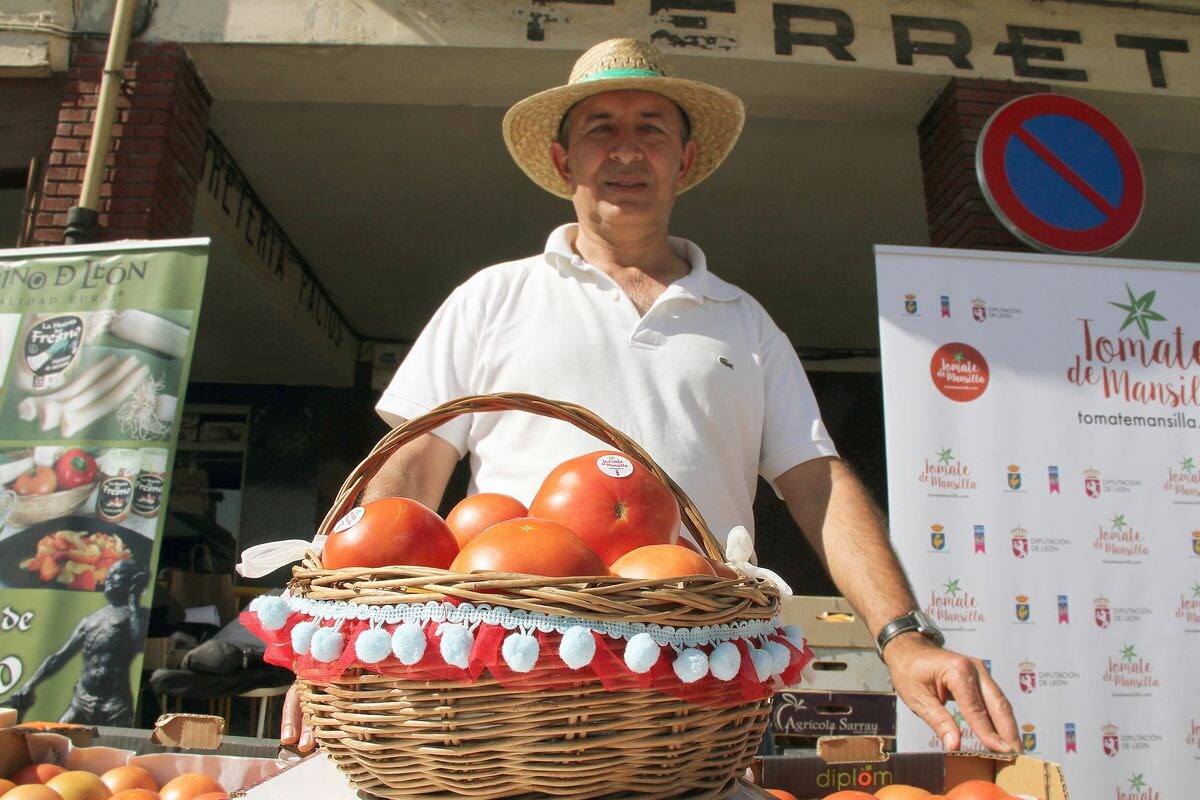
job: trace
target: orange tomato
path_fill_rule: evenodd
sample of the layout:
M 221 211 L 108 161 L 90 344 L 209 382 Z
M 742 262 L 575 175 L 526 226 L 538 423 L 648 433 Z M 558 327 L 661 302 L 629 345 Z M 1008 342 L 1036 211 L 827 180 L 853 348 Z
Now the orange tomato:
M 865 792 L 854 790 L 843 790 L 827 795 L 823 800 L 877 800 L 874 795 Z
M 715 576 L 715 571 L 708 559 L 688 548 L 677 544 L 658 544 L 639 547 L 621 556 L 609 566 L 613 575 L 633 580 L 646 579 L 663 579 L 695 575 Z
M 764 789 L 767 793 L 781 800 L 798 800 L 798 798 L 793 794 L 785 790 L 779 789 Z
M 224 789 L 215 779 L 200 773 L 184 773 L 165 784 L 160 791 L 161 800 L 195 800 L 202 795 L 214 793 L 224 793 Z
M 3 797 L 4 794 L 10 790 L 16 787 L 15 783 L 9 780 L 5 779 L 0 779 L 0 797 Z
M 100 778 L 114 794 L 129 789 L 139 789 L 157 791 L 159 787 L 158 783 L 150 772 L 143 768 L 131 765 L 123 765 L 111 769 L 102 774 Z
M 454 506 L 446 517 L 446 523 L 454 535 L 460 549 L 478 534 L 495 523 L 528 515 L 528 509 L 518 500 L 506 494 L 484 492 L 467 497 Z
M 112 792 L 99 776 L 91 772 L 80 770 L 72 770 L 63 772 L 46 781 L 45 786 L 54 791 L 64 800 L 107 800 L 111 797 Z
M 29 765 L 18 770 L 12 777 L 13 782 L 18 785 L 43 784 L 51 778 L 66 771 L 64 767 L 54 764 L 41 763 Z
M 983 780 L 969 780 L 955 786 L 945 793 L 947 800 L 1006 800 L 1010 797 L 1009 793 L 992 782 Z
M 453 533 L 436 513 L 417 501 L 409 498 L 388 497 L 370 502 L 347 513 L 334 527 L 324 546 L 321 558 L 323 566 L 328 569 L 352 567 L 379 567 L 395 565 L 423 566 L 446 569 L 459 551 Z
M 115 793 L 109 800 L 160 800 L 160 796 L 157 791 L 137 788 L 123 790 Z
M 33 784 L 21 784 L 10 790 L 3 795 L 3 800 L 63 800 L 58 793 L 42 784 L 35 783 Z
M 893 784 L 879 789 L 875 792 L 875 797 L 881 800 L 928 800 L 931 794 L 930 792 L 924 789 L 904 784 Z
M 191 800 L 228 800 L 228 794 L 222 791 L 223 792 L 212 792 L 199 795 Z
M 57 487 L 57 476 L 52 468 L 40 466 L 32 470 L 23 473 L 13 481 L 12 488 L 14 493 L 21 496 L 40 495 L 53 493 Z
M 490 571 L 511 572 L 550 577 L 588 576 L 608 575 L 607 568 L 596 553 L 574 532 L 563 525 L 547 520 L 530 517 L 523 517 L 494 524 L 479 534 L 463 548 L 450 566 L 452 572 Z

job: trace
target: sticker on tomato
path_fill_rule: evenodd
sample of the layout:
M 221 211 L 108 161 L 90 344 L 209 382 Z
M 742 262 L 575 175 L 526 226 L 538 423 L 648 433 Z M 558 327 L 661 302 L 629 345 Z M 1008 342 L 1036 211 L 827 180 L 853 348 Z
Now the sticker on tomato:
M 990 371 L 986 360 L 980 352 L 971 346 L 960 342 L 953 342 L 942 345 L 934 352 L 930 364 L 930 373 L 933 384 L 945 397 L 957 402 L 969 402 L 977 399 L 984 394 L 990 382 Z
M 363 507 L 359 506 L 352 509 L 339 520 L 334 526 L 332 530 L 333 533 L 339 533 L 349 528 L 361 520 L 365 512 Z
M 631 461 L 619 455 L 611 454 L 606 454 L 599 457 L 596 462 L 597 468 L 603 473 L 611 477 L 618 478 L 623 478 L 628 477 L 633 474 L 634 467 Z

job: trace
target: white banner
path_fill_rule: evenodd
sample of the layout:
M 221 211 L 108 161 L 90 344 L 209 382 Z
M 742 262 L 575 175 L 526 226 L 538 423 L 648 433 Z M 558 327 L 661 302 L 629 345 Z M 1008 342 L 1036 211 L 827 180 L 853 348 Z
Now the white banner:
M 1063 764 L 1072 797 L 1124 800 L 1192 800 L 1200 781 L 1200 462 L 1200 266 L 971 251 L 878 247 L 877 258 L 891 533 L 923 609 L 945 629 L 950 647 L 983 658 L 1015 707 L 1027 752 Z M 897 746 L 904 751 L 937 749 L 929 727 L 902 708 Z M 964 746 L 980 747 L 968 734 Z

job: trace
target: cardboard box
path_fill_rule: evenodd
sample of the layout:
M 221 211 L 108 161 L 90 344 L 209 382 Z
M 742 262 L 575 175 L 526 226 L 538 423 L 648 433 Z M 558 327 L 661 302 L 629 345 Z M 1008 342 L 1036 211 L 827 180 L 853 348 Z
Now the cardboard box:
M 802 800 L 818 800 L 838 790 L 852 789 L 870 794 L 887 785 L 901 783 L 920 787 L 935 793 L 942 793 L 968 780 L 977 779 L 993 781 L 1010 794 L 1023 794 L 1043 800 L 1069 800 L 1060 765 L 1029 756 L 982 753 L 916 753 L 886 754 L 882 740 L 876 737 L 828 737 L 819 741 L 816 755 L 789 755 L 764 757 L 755 763 L 755 779 L 759 785 L 787 790 Z
M 806 675 L 801 684 L 802 688 L 813 690 L 847 692 L 869 692 L 892 693 L 894 689 L 889 670 L 874 649 L 813 647 L 814 659 L 810 666 L 812 678 Z
M 814 747 L 818 738 L 829 736 L 872 736 L 890 739 L 895 737 L 897 721 L 897 697 L 893 694 L 829 692 L 794 690 L 786 690 L 776 694 L 773 699 L 771 730 L 777 747 Z
M 784 625 L 797 625 L 801 628 L 810 647 L 833 648 L 863 648 L 874 652 L 875 644 L 872 635 L 849 602 L 840 597 L 804 596 L 797 595 L 781 600 L 781 617 Z

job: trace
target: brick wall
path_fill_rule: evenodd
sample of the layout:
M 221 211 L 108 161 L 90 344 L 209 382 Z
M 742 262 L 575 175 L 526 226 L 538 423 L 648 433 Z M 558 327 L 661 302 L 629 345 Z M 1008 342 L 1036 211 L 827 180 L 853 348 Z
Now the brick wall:
M 1020 96 L 1048 91 L 1048 87 L 1038 84 L 991 80 L 954 78 L 927 111 L 918 128 L 918 133 L 931 246 L 977 249 L 1026 250 L 1031 249 L 1008 231 L 988 206 L 976 176 L 975 149 L 982 129 L 988 118 L 1004 104 Z
M 211 99 L 180 45 L 172 43 L 131 42 L 100 196 L 98 241 L 181 237 L 191 234 L 194 204 L 201 171 Z M 97 106 L 107 41 L 81 40 L 73 45 L 70 69 L 45 175 L 31 243 L 46 245 L 63 243 L 68 209 L 78 203 Z

